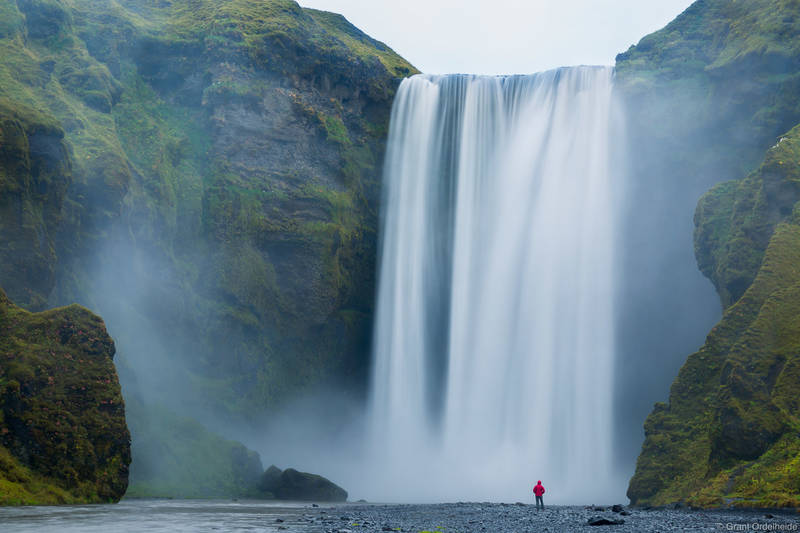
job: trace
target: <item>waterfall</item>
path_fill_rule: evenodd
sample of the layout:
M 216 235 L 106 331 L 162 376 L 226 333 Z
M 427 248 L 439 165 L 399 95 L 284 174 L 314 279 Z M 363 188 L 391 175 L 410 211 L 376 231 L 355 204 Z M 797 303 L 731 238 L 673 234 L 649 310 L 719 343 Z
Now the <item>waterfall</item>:
M 612 466 L 613 418 L 615 205 L 619 187 L 612 166 L 611 148 L 614 135 L 613 68 L 576 66 L 528 76 L 417 75 L 402 82 L 393 107 L 386 160 L 372 382 L 370 396 L 371 498 L 387 501 L 526 500 L 537 479 L 543 480 L 549 502 L 600 503 L 624 498 L 624 480 L 615 480 Z

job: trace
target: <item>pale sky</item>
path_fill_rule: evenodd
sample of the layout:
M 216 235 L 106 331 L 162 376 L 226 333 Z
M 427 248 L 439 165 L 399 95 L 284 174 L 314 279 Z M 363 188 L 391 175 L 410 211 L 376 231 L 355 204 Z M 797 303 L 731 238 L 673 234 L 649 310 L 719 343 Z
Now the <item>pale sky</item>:
M 488 74 L 531 73 L 562 66 L 581 65 L 612 65 L 616 54 L 625 50 L 645 35 L 663 27 L 691 4 L 691 0 L 298 0 L 301 5 L 343 14 L 349 21 L 374 38 L 384 42 L 422 71 L 428 73 L 465 73 Z

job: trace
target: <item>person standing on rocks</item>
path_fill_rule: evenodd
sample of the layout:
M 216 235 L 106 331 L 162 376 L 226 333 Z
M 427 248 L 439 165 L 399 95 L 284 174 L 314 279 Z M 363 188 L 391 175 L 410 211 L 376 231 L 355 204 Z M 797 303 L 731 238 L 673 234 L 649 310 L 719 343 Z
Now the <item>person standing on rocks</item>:
M 535 497 L 537 511 L 541 505 L 541 509 L 544 509 L 543 498 L 543 494 L 545 493 L 545 489 L 542 484 L 541 480 L 539 480 L 533 490 Z

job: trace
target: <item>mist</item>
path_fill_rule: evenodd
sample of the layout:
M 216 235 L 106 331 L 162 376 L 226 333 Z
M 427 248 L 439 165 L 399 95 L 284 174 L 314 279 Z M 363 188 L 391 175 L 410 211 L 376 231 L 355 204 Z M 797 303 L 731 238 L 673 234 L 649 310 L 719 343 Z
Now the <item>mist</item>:
M 751 156 L 690 157 L 717 148 L 733 136 L 734 126 L 716 139 L 718 124 L 693 122 L 707 95 L 690 88 L 647 95 L 617 84 L 612 67 L 573 67 L 526 77 L 417 76 L 403 82 L 391 123 L 388 155 L 377 141 L 354 189 L 343 178 L 357 158 L 340 155 L 365 114 L 378 105 L 342 91 L 334 76 L 318 76 L 294 87 L 280 75 L 216 65 L 206 73 L 209 88 L 232 87 L 233 95 L 216 101 L 194 72 L 173 76 L 175 66 L 200 62 L 200 50 L 158 64 L 158 42 L 148 40 L 130 55 L 155 89 L 137 98 L 160 102 L 152 124 L 170 131 L 174 138 L 149 140 L 144 148 L 127 138 L 132 184 L 113 223 L 77 262 L 83 279 L 60 278 L 51 304 L 79 301 L 102 315 L 117 345 L 117 365 L 133 431 L 133 480 L 139 471 L 157 472 L 167 446 L 144 447 L 139 443 L 159 438 L 143 430 L 149 417 L 189 418 L 209 432 L 259 452 L 263 466 L 291 467 L 324 475 L 350 491 L 350 498 L 389 502 L 524 501 L 537 478 L 544 481 L 554 504 L 621 502 L 643 440 L 642 425 L 654 402 L 663 401 L 681 365 L 701 344 L 722 311 L 718 295 L 696 266 L 692 237 L 696 200 L 716 182 L 741 177 L 754 164 Z M 235 93 L 247 82 L 258 88 L 257 95 Z M 424 175 L 426 184 L 407 182 Z
M 431 281 L 433 290 L 409 316 L 422 315 L 428 332 L 413 333 L 413 326 L 399 326 L 403 337 L 418 335 L 426 348 L 401 349 L 393 358 L 432 350 L 431 375 L 415 385 L 413 374 L 396 383 L 379 372 L 380 332 L 376 332 L 369 382 L 362 385 L 333 374 L 314 385 L 288 392 L 276 404 L 248 412 L 230 408 L 247 389 L 215 373 L 222 367 L 247 372 L 246 361 L 236 362 L 237 353 L 261 333 L 227 331 L 224 323 L 217 326 L 222 342 L 208 347 L 194 334 L 218 320 L 203 285 L 219 260 L 219 251 L 192 250 L 179 260 L 165 255 L 147 238 L 170 229 L 158 226 L 138 235 L 130 233 L 138 213 L 132 208 L 91 267 L 91 289 L 81 301 L 101 313 L 116 341 L 121 382 L 131 417 L 145 419 L 162 410 L 195 420 L 216 434 L 238 441 L 259 452 L 264 466 L 293 467 L 323 475 L 346 487 L 352 499 L 388 502 L 508 501 L 525 499 L 532 479 L 545 479 L 554 504 L 621 502 L 643 438 L 642 424 L 653 403 L 666 399 L 668 387 L 687 354 L 697 349 L 720 313 L 719 300 L 710 282 L 698 271 L 692 248 L 692 215 L 696 200 L 723 172 L 707 173 L 707 180 L 668 181 L 664 176 L 672 157 L 672 151 L 653 147 L 630 117 L 641 113 L 620 94 L 616 105 L 621 109 L 607 133 L 611 142 L 604 156 L 614 160 L 605 188 L 612 198 L 607 214 L 615 232 L 601 249 L 613 253 L 604 260 L 579 247 L 565 261 L 582 262 L 594 272 L 606 267 L 610 284 L 589 297 L 569 278 L 559 281 L 564 265 L 538 277 L 551 281 L 525 296 L 531 305 L 553 286 L 564 286 L 558 304 L 515 328 L 538 327 L 536 335 L 516 347 L 502 338 L 505 319 L 490 321 L 510 303 L 510 293 L 499 292 L 492 312 L 480 303 L 457 303 L 443 315 L 440 299 L 469 299 L 470 287 L 452 285 L 447 274 Z M 464 405 L 463 416 L 478 416 L 489 396 L 470 406 L 469 396 L 454 398 L 458 383 L 444 378 L 454 367 L 441 356 L 441 349 L 467 350 L 463 332 L 451 324 L 457 309 L 473 308 L 475 319 L 494 325 L 482 342 L 498 344 L 498 357 L 520 348 L 520 362 L 538 351 L 535 339 L 556 330 L 565 300 L 587 298 L 608 301 L 609 307 L 589 313 L 607 320 L 601 336 L 608 339 L 607 361 L 597 360 L 599 338 L 552 354 L 554 363 L 587 351 L 595 357 L 572 365 L 599 364 L 577 384 L 575 376 L 537 377 L 537 371 L 521 371 L 534 381 L 522 387 L 549 393 L 497 403 L 477 427 L 479 433 L 447 435 L 445 405 Z M 427 163 L 451 178 L 451 189 L 443 189 L 438 217 L 426 222 L 437 251 L 457 240 L 456 206 L 446 206 L 456 195 L 458 158 L 445 151 L 442 161 Z M 592 454 L 553 441 L 563 423 L 547 417 L 524 422 L 540 409 L 560 420 L 562 406 L 574 412 L 588 398 L 595 412 L 582 420 L 577 416 L 568 422 L 576 424 L 563 438 L 591 444 Z M 521 440 L 484 440 L 492 419 L 503 420 L 502 406 L 516 407 L 521 418 L 488 431 L 531 435 Z M 417 404 L 416 411 L 395 412 L 374 400 L 391 387 L 404 410 Z M 133 469 L 153 470 L 162 458 L 135 454 Z M 514 248 L 492 252 L 500 263 L 517 270 Z M 544 218 L 543 208 L 567 209 L 564 197 L 531 210 Z M 459 144 L 446 137 L 466 128 L 458 118 L 439 142 Z M 530 122 L 557 137 L 559 128 L 534 117 Z M 588 166 L 564 170 L 556 166 L 555 175 L 584 175 Z M 535 253 L 525 270 L 559 246 L 553 241 L 545 251 Z M 595 331 L 601 321 L 577 327 L 569 316 L 563 327 Z M 198 272 L 191 282 L 178 269 L 185 261 Z M 567 235 L 566 229 L 542 227 L 526 233 L 535 239 L 537 231 Z M 542 158 L 560 141 L 556 138 L 532 153 Z M 542 99 L 520 105 L 534 114 L 546 105 Z M 511 134 L 508 142 L 530 151 L 530 142 Z M 683 127 L 661 123 L 661 135 L 672 135 Z M 498 386 L 496 382 L 467 386 L 472 391 Z M 136 441 L 153 437 L 134 433 L 134 450 L 144 450 Z M 567 106 L 578 96 L 565 94 L 558 97 Z M 495 187 L 489 180 L 479 199 Z M 571 396 L 573 390 L 588 392 L 590 396 Z M 578 233 L 567 240 L 588 241 Z M 389 158 L 387 172 L 398 166 Z M 598 449 L 601 433 L 608 442 Z M 453 260 L 452 251 L 438 257 Z M 465 104 L 452 101 L 453 110 Z M 597 399 L 607 393 L 607 404 Z M 574 466 L 577 474 L 565 475 Z M 574 432 L 588 430 L 581 438 Z

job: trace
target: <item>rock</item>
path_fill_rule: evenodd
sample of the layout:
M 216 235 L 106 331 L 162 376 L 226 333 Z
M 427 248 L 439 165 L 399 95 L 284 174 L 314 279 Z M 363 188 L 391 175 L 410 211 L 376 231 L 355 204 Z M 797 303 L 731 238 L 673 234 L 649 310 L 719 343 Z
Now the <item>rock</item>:
M 616 525 L 620 525 L 624 524 L 624 519 L 613 519 L 599 516 L 595 516 L 588 519 L 587 524 L 591 526 Z
M 347 492 L 336 484 L 321 476 L 303 472 L 290 468 L 282 471 L 272 464 L 261 476 L 258 486 L 263 498 L 285 500 L 310 501 L 343 502 L 347 500 Z M 316 503 L 311 507 L 320 507 Z
M 616 504 L 611 507 L 611 511 L 615 513 L 621 513 L 623 510 L 624 509 L 622 505 L 618 504 Z
M 619 513 L 619 514 L 623 516 L 629 516 L 631 513 L 627 511 L 624 510 Z
M 79 503 L 105 503 L 118 501 L 126 492 L 131 458 L 129 432 L 126 424 L 124 404 L 113 360 L 115 347 L 102 319 L 76 304 L 40 313 L 31 313 L 18 307 L 0 291 L 0 437 L 0 505 Z
M 768 513 L 764 515 L 764 517 L 770 519 L 774 518 L 774 515 Z
M 275 494 L 280 485 L 280 480 L 282 471 L 274 465 L 271 465 L 262 475 L 259 481 L 258 488 L 260 491 Z

